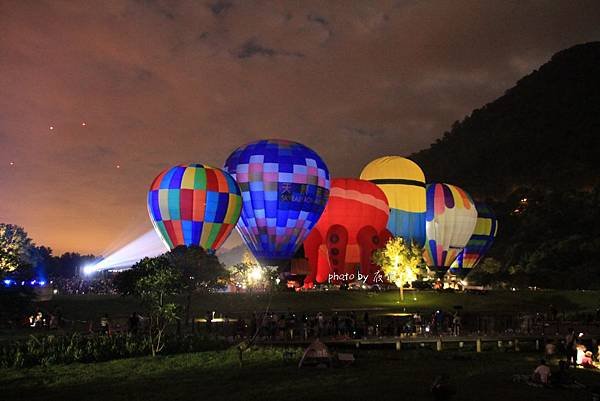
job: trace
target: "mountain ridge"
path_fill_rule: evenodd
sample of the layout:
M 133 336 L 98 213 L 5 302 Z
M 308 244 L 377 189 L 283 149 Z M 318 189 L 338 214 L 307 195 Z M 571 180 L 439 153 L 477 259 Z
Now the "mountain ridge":
M 425 172 L 428 182 L 449 182 L 460 186 L 479 198 L 503 196 L 520 186 L 532 186 L 580 188 L 593 185 L 599 181 L 600 169 L 596 159 L 600 153 L 600 42 L 591 42 L 570 47 L 553 55 L 549 61 L 519 80 L 499 98 L 473 111 L 460 122 L 455 122 L 450 130 L 428 148 L 412 154 L 410 158 L 419 164 Z

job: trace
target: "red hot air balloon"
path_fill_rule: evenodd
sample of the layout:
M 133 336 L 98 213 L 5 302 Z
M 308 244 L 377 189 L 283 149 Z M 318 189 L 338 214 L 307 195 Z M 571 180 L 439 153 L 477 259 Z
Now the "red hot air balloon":
M 331 279 L 330 274 L 349 278 L 349 274 L 354 274 L 357 279 L 356 266 L 360 266 L 360 274 L 368 277 L 367 282 L 371 283 L 379 268 L 370 261 L 373 251 L 384 246 L 391 235 L 386 228 L 389 216 L 389 207 L 385 194 L 378 186 L 368 181 L 352 178 L 338 178 L 332 180 L 329 200 L 324 211 L 317 224 L 304 242 L 305 255 L 309 262 L 310 272 L 305 280 L 305 286 L 312 286 L 313 282 L 322 283 Z M 333 277 L 334 282 L 345 281 Z

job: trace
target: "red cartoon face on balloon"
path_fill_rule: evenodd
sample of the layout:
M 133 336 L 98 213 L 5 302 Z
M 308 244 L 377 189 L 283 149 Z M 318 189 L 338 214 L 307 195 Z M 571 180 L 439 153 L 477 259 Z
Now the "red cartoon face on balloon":
M 315 282 L 321 283 L 326 282 L 352 281 L 348 275 L 356 272 L 356 267 L 360 266 L 360 272 L 370 283 L 378 268 L 371 263 L 371 256 L 374 250 L 383 247 L 390 235 L 386 228 L 389 216 L 389 206 L 385 195 L 382 190 L 373 183 L 363 180 L 351 178 L 339 178 L 332 180 L 329 200 L 325 209 L 317 224 L 304 243 L 305 254 L 309 262 L 310 272 L 305 281 L 309 285 Z

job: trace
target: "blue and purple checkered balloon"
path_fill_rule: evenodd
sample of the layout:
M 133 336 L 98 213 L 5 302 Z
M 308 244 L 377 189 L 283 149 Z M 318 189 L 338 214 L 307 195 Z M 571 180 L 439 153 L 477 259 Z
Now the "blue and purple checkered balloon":
M 256 141 L 242 146 L 233 152 L 226 161 L 224 169 L 234 177 L 240 188 L 242 196 L 242 210 L 237 229 L 248 247 L 258 260 L 280 260 L 291 259 L 320 217 L 328 200 L 330 184 L 328 168 L 320 157 L 312 149 L 293 141 L 268 139 Z

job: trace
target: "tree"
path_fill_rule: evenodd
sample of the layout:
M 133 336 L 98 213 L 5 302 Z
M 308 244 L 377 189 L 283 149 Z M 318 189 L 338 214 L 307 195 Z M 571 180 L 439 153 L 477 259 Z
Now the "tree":
M 181 274 L 170 262 L 165 255 L 153 258 L 145 258 L 132 267 L 131 271 L 136 272 L 127 276 L 133 279 L 132 294 L 140 298 L 149 316 L 149 338 L 153 357 L 161 352 L 165 345 L 166 331 L 170 323 L 177 319 L 178 306 L 174 301 L 175 297 L 182 292 L 182 279 Z
M 421 248 L 413 244 L 407 244 L 402 237 L 394 237 L 387 242 L 385 247 L 374 252 L 372 259 L 374 263 L 380 267 L 390 282 L 392 282 L 399 288 L 400 296 L 400 302 L 404 301 L 403 287 L 407 283 L 412 283 L 417 277 L 422 259 L 422 255 Z
M 185 315 L 185 324 L 189 326 L 192 293 L 200 289 L 206 289 L 218 283 L 221 278 L 225 277 L 228 273 L 225 268 L 221 265 L 218 259 L 215 255 L 207 253 L 203 248 L 196 246 L 178 246 L 165 255 L 171 266 L 181 273 L 183 290 L 186 296 Z
M 466 278 L 470 282 L 474 282 L 483 285 L 490 285 L 498 282 L 502 280 L 503 276 L 505 276 L 503 267 L 501 263 L 495 259 L 490 257 L 487 257 L 474 267 L 469 273 Z
M 263 267 L 247 252 L 245 252 L 241 263 L 236 264 L 228 268 L 230 281 L 239 288 L 251 290 L 258 289 L 265 289 L 270 283 L 276 279 L 277 275 L 277 268 Z
M 21 264 L 30 264 L 34 244 L 22 227 L 16 225 L 0 223 L 0 271 L 5 272 L 11 272 L 17 270 Z
M 75 277 L 80 273 L 79 271 L 81 267 L 89 263 L 93 263 L 99 261 L 98 257 L 91 255 L 84 255 L 74 252 L 67 252 L 58 257 L 54 257 L 54 262 L 50 267 L 49 272 L 52 277 L 59 277 L 70 278 Z

